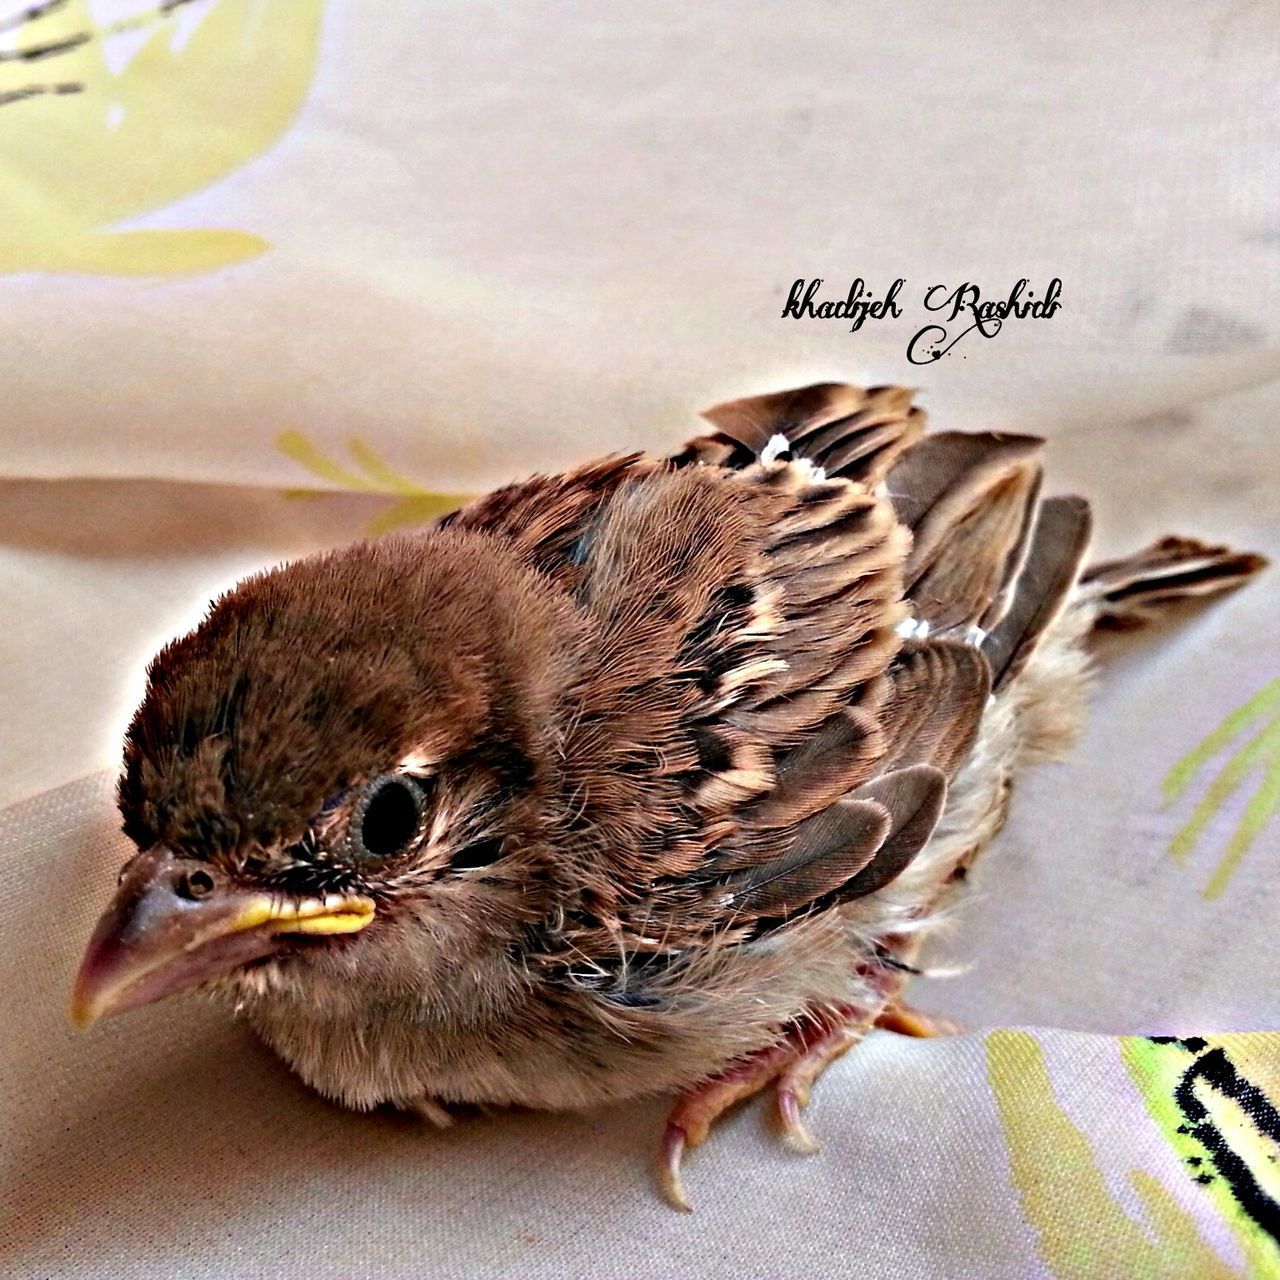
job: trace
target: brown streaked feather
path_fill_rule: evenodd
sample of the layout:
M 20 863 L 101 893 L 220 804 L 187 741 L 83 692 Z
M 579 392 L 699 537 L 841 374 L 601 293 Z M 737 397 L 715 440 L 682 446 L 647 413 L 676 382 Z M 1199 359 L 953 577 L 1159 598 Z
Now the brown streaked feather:
M 781 856 L 754 865 L 722 882 L 710 894 L 716 908 L 730 909 L 739 921 L 788 915 L 801 910 L 814 901 L 840 890 L 872 861 L 890 833 L 893 815 L 881 805 L 870 801 L 844 800 L 832 805 L 798 828 L 793 843 Z
M 949 780 L 967 757 L 975 739 L 993 682 L 987 661 L 975 646 L 951 640 L 940 639 L 909 643 L 890 669 L 890 687 L 878 723 L 887 747 L 882 765 L 885 769 L 923 763 L 935 766 Z
M 903 576 L 921 615 L 938 628 L 992 620 L 1004 611 L 1002 588 L 1015 576 L 1026 547 L 1027 530 L 1034 515 L 1040 480 L 1039 454 L 1043 444 L 1039 438 L 990 433 L 974 435 L 950 432 L 928 437 L 910 451 L 888 476 L 885 485 L 899 517 L 913 532 L 913 546 Z
M 843 384 L 823 383 L 788 391 L 740 399 L 716 405 L 702 414 L 719 429 L 716 434 L 693 440 L 677 460 L 713 462 L 717 465 L 743 467 L 755 459 L 775 435 L 786 437 L 793 455 L 808 459 L 831 474 L 856 480 L 871 488 L 880 481 L 896 460 L 924 432 L 924 412 L 911 406 L 912 390 L 899 387 L 873 387 L 866 390 Z
M 917 541 L 922 544 L 919 554 L 927 557 L 930 540 L 922 530 L 941 503 L 944 512 L 958 506 L 961 511 L 970 509 L 984 490 L 997 479 L 1036 458 L 1045 443 L 1038 437 L 993 432 L 975 433 L 948 431 L 931 434 L 912 448 L 887 477 L 888 494 L 900 519 L 916 533 Z
M 901 640 L 892 629 L 877 629 L 863 635 L 860 642 L 845 652 L 837 666 L 804 689 L 733 709 L 729 718 L 731 723 L 750 732 L 766 736 L 780 747 L 796 744 L 837 709 L 853 699 L 863 685 L 882 672 L 899 648 Z
M 845 559 L 863 551 L 883 533 L 876 527 L 881 513 L 875 500 L 856 492 L 855 487 L 843 482 L 836 482 L 845 492 L 845 500 L 838 510 L 833 505 L 825 512 L 827 519 L 809 519 L 802 525 L 788 519 L 781 520 L 770 533 L 770 551 L 777 575 L 789 579 L 811 568 L 825 564 L 839 564 Z
M 982 650 L 990 663 L 995 687 L 1001 688 L 1024 668 L 1042 634 L 1064 606 L 1077 577 L 1089 540 L 1092 522 L 1089 504 L 1081 497 L 1063 496 L 1046 499 L 1041 505 L 1026 563 L 1014 584 L 1012 603 L 1008 613 L 982 642 Z
M 1097 625 L 1121 628 L 1143 625 L 1163 606 L 1198 596 L 1207 596 L 1234 589 L 1268 565 L 1266 557 L 1252 553 L 1238 553 L 1225 546 L 1208 544 L 1193 538 L 1166 536 L 1131 556 L 1090 566 L 1080 579 L 1084 595 L 1097 602 Z
M 884 753 L 883 734 L 873 711 L 867 707 L 843 707 L 800 745 L 777 755 L 775 770 L 776 782 L 765 797 L 742 812 L 742 821 L 755 829 L 766 830 L 798 823 L 831 804 L 865 778 L 870 769 Z
M 698 755 L 697 766 L 681 775 L 688 792 L 688 804 L 705 820 L 737 811 L 769 789 L 775 776 L 774 754 L 769 744 L 753 739 L 725 724 L 717 723 L 713 725 L 695 724 L 690 731 Z
M 822 722 L 851 697 L 854 690 L 885 667 L 902 643 L 894 630 L 903 616 L 901 567 L 909 542 L 887 503 L 860 492 L 858 485 L 841 481 L 850 494 L 842 507 L 825 504 L 832 517 L 827 524 L 814 522 L 798 533 L 782 519 L 766 535 L 767 573 L 781 586 L 780 629 L 774 648 L 789 668 L 774 682 L 772 703 L 742 710 L 741 722 L 763 733 L 804 733 Z
M 1004 611 L 1008 585 L 1014 580 L 1027 544 L 1027 533 L 1034 524 L 1040 479 L 1039 472 L 1016 472 L 992 486 L 977 505 L 949 529 L 931 561 L 910 584 L 908 594 L 918 615 L 928 621 L 935 632 L 973 626 L 989 629 Z
M 838 901 L 847 901 L 874 893 L 896 879 L 924 847 L 940 818 L 946 797 L 947 781 L 942 771 L 927 764 L 917 764 L 882 774 L 852 792 L 850 800 L 871 800 L 885 807 L 893 816 L 891 830 L 873 859 L 837 892 Z
M 846 518 L 866 519 L 869 506 L 866 493 L 862 486 L 838 478 L 816 481 L 810 480 L 796 485 L 791 505 L 779 515 L 772 528 L 772 538 L 779 547 L 785 545 L 791 537 L 823 529 L 830 529 L 830 536 L 842 536 L 850 531 L 842 526 Z
M 600 846 L 604 892 L 643 896 L 651 876 L 687 873 L 700 864 L 707 835 L 705 819 L 690 802 L 691 790 L 713 800 L 717 789 L 699 765 L 721 710 L 751 696 L 782 665 L 763 645 L 769 619 L 759 613 L 753 568 L 759 516 L 751 510 L 749 496 L 716 470 L 692 469 L 661 471 L 620 486 L 599 513 L 582 565 L 577 598 L 593 627 L 596 664 L 588 666 L 571 695 L 578 706 L 565 735 L 564 753 L 579 764 L 575 802 L 582 839 Z M 718 780 L 723 800 L 738 786 L 764 786 L 772 779 L 741 736 L 723 735 L 717 740 L 732 755 Z M 745 596 L 740 606 L 729 605 L 725 587 L 741 582 Z
M 946 781 L 941 771 L 923 764 L 880 775 L 798 826 L 789 847 L 782 855 L 759 863 L 721 883 L 728 900 L 721 899 L 719 905 L 730 905 L 737 920 L 778 920 L 805 910 L 819 902 L 829 906 L 874 893 L 899 876 L 924 846 L 938 820 L 945 799 Z

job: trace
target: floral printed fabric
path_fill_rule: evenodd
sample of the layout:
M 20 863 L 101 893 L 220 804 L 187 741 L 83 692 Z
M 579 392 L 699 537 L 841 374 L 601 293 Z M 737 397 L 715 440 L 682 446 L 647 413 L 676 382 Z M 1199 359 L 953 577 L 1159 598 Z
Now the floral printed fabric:
M 951 977 L 917 981 L 912 998 L 972 1029 L 951 1041 L 912 1042 L 877 1033 L 823 1078 L 809 1117 L 823 1153 L 802 1161 L 778 1147 L 758 1106 L 730 1120 L 687 1164 L 693 1219 L 658 1202 L 647 1169 L 665 1101 L 582 1116 L 476 1116 L 439 1135 L 393 1115 L 347 1115 L 312 1097 L 242 1031 L 193 1000 L 142 1011 L 75 1037 L 63 1017 L 76 956 L 124 854 L 110 800 L 119 739 L 150 652 L 195 620 L 209 595 L 260 565 L 428 519 L 488 485 L 606 450 L 677 447 L 715 399 L 824 378 L 917 384 L 936 425 L 1038 431 L 1051 437 L 1049 489 L 1090 495 L 1103 556 L 1174 531 L 1280 552 L 1280 340 L 1273 305 L 1280 279 L 1273 157 L 1280 152 L 1275 27 L 1262 9 L 1214 3 L 1165 6 L 1157 24 L 1112 5 L 832 6 L 504 6 L 327 0 L 0 0 L 0 603 L 0 880 L 2 1273 L 15 1276 L 835 1276 L 959 1280 L 1280 1277 L 1280 953 L 1274 900 L 1280 861 L 1280 597 L 1271 576 L 1169 629 L 1105 642 L 1090 722 L 1070 758 L 1020 780 L 1010 821 L 929 957 Z M 920 311 L 860 328 L 779 317 L 792 281 L 818 274 L 832 287 L 977 283 L 994 296 L 1025 276 L 1063 281 L 1059 315 L 964 343 L 923 372 L 905 357 Z
M 1272 1275 L 1280 1271 L 1280 1089 L 1280 1037 L 1273 1033 L 1234 1036 L 1126 1038 L 1101 1049 L 1084 1079 L 1072 1063 L 1072 1045 L 1021 1031 L 996 1031 L 987 1036 L 988 1072 L 1006 1137 L 1011 1173 L 1025 1214 L 1036 1230 L 1041 1256 L 1054 1280 L 1102 1275 L 1235 1277 Z M 1135 1085 L 1159 1140 L 1146 1131 L 1133 1106 Z M 1049 1060 L 1065 1057 L 1058 1073 L 1050 1074 Z M 1188 1176 L 1204 1194 L 1188 1195 Z M 1126 1140 L 1114 1141 L 1117 1122 Z
M 1073 1280 L 1081 1277 L 1266 1278 L 1280 1273 L 1277 1208 L 1280 1037 L 1270 1033 L 1126 1038 L 1046 1029 L 999 1029 L 935 1041 L 909 1041 L 879 1032 L 833 1068 L 815 1095 L 810 1120 L 824 1150 L 808 1160 L 782 1150 L 757 1106 L 732 1119 L 688 1164 L 695 1216 L 675 1216 L 650 1190 L 648 1160 L 666 1105 L 660 1100 L 588 1115 L 503 1114 L 471 1117 L 441 1134 L 401 1116 L 344 1113 L 313 1096 L 246 1034 L 197 1001 L 154 1007 L 77 1037 L 63 1021 L 67 976 L 122 850 L 109 810 L 111 777 L 98 775 L 10 808 L 0 825 L 6 919 L 42 919 L 39 931 L 5 931 L 5 1014 L 23 1033 L 5 1038 L 7 1225 L 0 1251 L 7 1274 L 27 1276 L 512 1276 L 909 1276 Z

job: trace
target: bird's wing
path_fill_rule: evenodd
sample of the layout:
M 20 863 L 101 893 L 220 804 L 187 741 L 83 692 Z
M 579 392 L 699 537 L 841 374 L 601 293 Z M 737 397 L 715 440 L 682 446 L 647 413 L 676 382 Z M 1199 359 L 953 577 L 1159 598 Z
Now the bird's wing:
M 1075 506 L 1056 508 L 1040 502 L 1039 440 L 1001 435 L 924 435 L 924 416 L 905 389 L 825 385 L 718 406 L 707 414 L 715 428 L 670 460 L 625 456 L 503 490 L 458 513 L 452 523 L 502 534 L 575 599 L 590 628 L 592 658 L 564 700 L 564 845 L 580 895 L 566 931 L 583 954 L 678 949 L 708 938 L 749 939 L 797 915 L 874 892 L 888 884 L 927 842 L 945 800 L 946 786 L 972 747 L 996 671 L 1021 663 L 1074 580 L 1083 526 Z
M 944 803 L 947 781 L 968 753 L 990 690 L 990 668 L 977 646 L 958 638 L 912 636 L 913 604 L 905 577 L 913 555 L 910 528 L 896 507 L 891 480 L 922 435 L 923 417 L 905 390 L 826 386 L 719 407 L 709 415 L 717 427 L 663 467 L 631 474 L 612 490 L 576 547 L 581 571 L 574 593 L 595 627 L 596 662 L 575 693 L 563 740 L 578 883 L 584 886 L 577 943 L 585 954 L 684 948 L 701 938 L 746 939 L 797 915 L 877 891 L 901 872 L 927 841 Z M 951 557 L 966 554 L 935 520 L 936 554 L 921 562 L 920 581 L 946 583 Z M 1003 576 L 981 575 L 963 585 L 985 617 Z M 945 498 L 949 484 L 929 467 L 930 490 L 913 513 L 918 524 Z M 1013 485 L 994 483 L 972 502 L 956 501 L 957 523 L 975 507 L 984 512 Z M 1003 512 L 992 524 L 1012 542 L 1029 536 Z M 972 608 L 943 597 L 949 612 L 967 619 Z M 1003 566 L 1019 553 L 1007 545 L 998 560 Z

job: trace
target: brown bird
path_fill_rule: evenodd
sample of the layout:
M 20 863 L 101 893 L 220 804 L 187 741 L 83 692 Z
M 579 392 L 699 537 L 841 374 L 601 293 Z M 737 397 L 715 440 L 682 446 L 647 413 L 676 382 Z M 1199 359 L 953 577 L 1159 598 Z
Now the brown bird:
M 159 653 L 127 737 L 118 804 L 137 849 L 90 943 L 75 987 L 73 1015 L 81 1024 L 197 985 L 227 1000 L 310 1085 L 351 1108 L 391 1103 L 447 1124 L 449 1102 L 572 1108 L 681 1091 L 662 1140 L 661 1177 L 668 1199 L 685 1208 L 679 1162 L 729 1104 L 773 1085 L 784 1135 L 809 1149 L 799 1115 L 821 1070 L 876 1025 L 924 1035 L 942 1028 L 900 1002 L 921 942 L 947 893 L 1002 824 L 1011 778 L 1023 763 L 1058 753 L 1076 730 L 1089 667 L 1082 640 L 1100 620 L 1129 623 L 1168 600 L 1235 587 L 1264 564 L 1260 558 L 1177 538 L 1080 576 L 1090 512 L 1080 497 L 1041 498 L 1041 440 L 1011 434 L 928 434 L 908 390 L 825 385 L 724 404 L 707 413 L 715 428 L 671 459 L 617 455 L 494 491 L 419 534 L 361 543 L 252 576 L 213 604 L 203 624 Z

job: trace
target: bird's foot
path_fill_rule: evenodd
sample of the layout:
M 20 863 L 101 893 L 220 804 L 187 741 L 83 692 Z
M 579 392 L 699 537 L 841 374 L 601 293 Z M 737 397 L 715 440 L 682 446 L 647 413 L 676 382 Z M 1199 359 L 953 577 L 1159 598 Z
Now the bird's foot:
M 878 1028 L 913 1037 L 928 1038 L 961 1034 L 965 1028 L 959 1023 L 939 1016 L 928 1014 L 902 1002 L 895 1000 L 885 1006 L 873 1024 Z
M 757 1052 L 684 1094 L 668 1116 L 660 1149 L 658 1179 L 665 1198 L 674 1207 L 686 1212 L 692 1210 L 683 1189 L 681 1166 L 685 1151 L 703 1143 L 715 1122 L 734 1105 L 775 1085 L 777 1115 L 783 1139 L 794 1151 L 811 1152 L 818 1149 L 800 1121 L 800 1113 L 807 1104 L 813 1083 L 828 1065 L 858 1042 L 875 1019 L 865 1011 L 849 1006 L 815 1011 L 811 1018 L 790 1028 L 781 1040 Z
M 680 1169 L 685 1151 L 703 1143 L 715 1122 L 736 1104 L 757 1095 L 773 1084 L 778 1126 L 784 1144 L 797 1153 L 812 1154 L 820 1149 L 801 1121 L 815 1082 L 831 1063 L 857 1044 L 871 1026 L 915 1037 L 931 1037 L 959 1033 L 959 1024 L 922 1012 L 894 999 L 875 1014 L 852 1006 L 816 1011 L 812 1019 L 792 1027 L 782 1039 L 687 1092 L 669 1114 L 661 1144 L 658 1173 L 662 1193 L 671 1205 L 686 1212 L 692 1210 L 684 1191 Z

